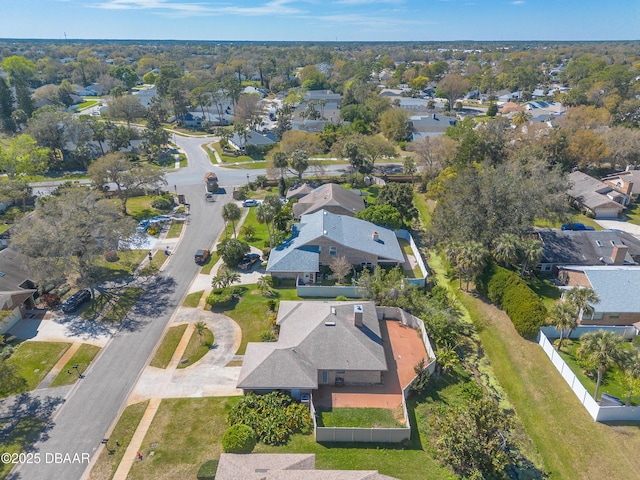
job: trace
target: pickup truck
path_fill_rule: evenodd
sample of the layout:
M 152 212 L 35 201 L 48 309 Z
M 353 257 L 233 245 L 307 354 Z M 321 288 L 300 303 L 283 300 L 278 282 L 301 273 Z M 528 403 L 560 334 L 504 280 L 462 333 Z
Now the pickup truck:
M 206 262 L 210 255 L 210 251 L 207 249 L 200 249 L 196 251 L 195 256 L 195 263 L 202 265 Z

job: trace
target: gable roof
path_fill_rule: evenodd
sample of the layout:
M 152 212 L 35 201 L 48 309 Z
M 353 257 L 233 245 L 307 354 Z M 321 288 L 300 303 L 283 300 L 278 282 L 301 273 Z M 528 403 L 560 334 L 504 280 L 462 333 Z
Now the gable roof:
M 379 323 L 374 302 L 338 302 L 282 301 L 279 309 L 277 323 L 280 327 L 279 341 L 272 343 L 248 343 L 237 386 L 244 389 L 290 389 L 297 388 L 314 389 L 318 387 L 317 370 L 328 370 L 386 371 L 387 367 Z M 357 304 L 363 307 L 363 325 L 359 327 L 354 326 L 354 309 Z
M 320 210 L 312 214 L 303 215 L 299 224 L 292 225 L 292 235 L 277 247 L 271 250 L 266 270 L 268 272 L 317 272 L 320 251 L 314 243 L 318 238 L 325 237 L 336 243 L 353 249 L 363 251 L 376 256 L 381 259 L 400 263 L 404 262 L 404 257 L 398 241 L 394 231 L 371 223 L 366 221 L 343 215 L 334 214 L 325 210 Z M 373 239 L 373 232 L 378 233 L 378 241 Z
M 315 187 L 307 183 L 304 183 L 288 189 L 286 196 L 287 201 L 291 198 L 301 198 L 307 195 L 313 191 Z
M 564 269 L 584 272 L 600 300 L 593 307 L 596 312 L 627 313 L 640 313 L 640 265 L 632 266 L 587 266 L 581 267 L 571 266 L 563 267 Z
M 612 185 L 616 185 L 618 189 L 619 188 L 626 188 L 621 184 L 615 184 L 621 180 L 625 182 L 633 182 L 632 194 L 636 195 L 640 194 L 640 170 L 630 168 L 630 169 L 604 178 L 603 181 L 608 182 Z
M 319 186 L 303 197 L 293 206 L 293 213 L 295 218 L 299 218 L 302 214 L 309 213 L 313 213 L 323 208 L 330 206 L 342 207 L 345 211 L 352 215 L 364 209 L 365 207 L 364 201 L 361 196 L 336 184 L 330 183 Z
M 636 264 L 635 258 L 640 257 L 640 240 L 625 232 L 612 230 L 590 231 L 564 231 L 556 229 L 548 229 L 540 228 L 536 230 L 542 242 L 542 258 L 541 263 L 572 265 L 590 265 L 613 264 L 612 255 L 614 245 L 629 247 L 625 260 L 625 264 Z
M 567 176 L 571 185 L 568 194 L 593 211 L 598 208 L 616 208 L 622 211 L 624 207 L 620 204 L 614 201 L 612 197 L 626 197 L 626 195 L 616 191 L 610 186 L 580 171 L 574 171 Z
M 29 277 L 29 273 L 26 268 L 27 260 L 25 256 L 12 248 L 6 248 L 0 252 L 0 292 L 7 292 L 12 293 L 21 289 L 34 287 Z
M 237 454 L 221 453 L 215 479 L 222 480 L 363 480 L 395 480 L 394 478 L 379 474 L 376 470 L 315 470 L 315 454 Z

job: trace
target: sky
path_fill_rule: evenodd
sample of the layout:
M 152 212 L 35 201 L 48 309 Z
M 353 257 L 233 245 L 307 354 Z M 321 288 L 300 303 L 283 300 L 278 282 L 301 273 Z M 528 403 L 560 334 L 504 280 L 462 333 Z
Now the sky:
M 0 38 L 86 39 L 205 40 L 291 41 L 371 41 L 534 40 L 640 40 L 640 0 L 318 0 L 0 0 Z

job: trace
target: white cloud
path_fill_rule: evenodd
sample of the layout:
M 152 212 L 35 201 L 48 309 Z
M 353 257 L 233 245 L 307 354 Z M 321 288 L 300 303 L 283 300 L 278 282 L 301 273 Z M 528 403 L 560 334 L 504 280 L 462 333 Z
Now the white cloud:
M 227 3 L 210 4 L 199 2 L 185 2 L 165 0 L 108 0 L 103 2 L 95 4 L 96 8 L 112 10 L 153 10 L 157 12 L 170 13 L 179 13 L 184 16 L 193 15 L 240 15 L 253 16 L 276 15 L 291 15 L 304 13 L 298 9 L 288 5 L 295 0 L 272 0 L 265 3 L 250 7 L 242 7 Z
M 522 5 L 526 3 L 524 0 L 515 0 L 511 2 L 513 5 Z
M 337 0 L 333 3 L 344 5 L 353 5 L 378 4 L 400 4 L 405 3 L 405 0 Z

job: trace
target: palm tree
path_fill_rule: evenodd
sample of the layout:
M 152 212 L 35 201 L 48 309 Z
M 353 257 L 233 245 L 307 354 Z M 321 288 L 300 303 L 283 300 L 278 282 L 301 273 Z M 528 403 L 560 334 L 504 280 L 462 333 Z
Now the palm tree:
M 220 276 L 222 280 L 223 285 L 225 288 L 231 285 L 236 282 L 239 282 L 241 278 L 240 274 L 236 271 L 225 267 L 218 270 L 218 276 Z
M 223 206 L 222 215 L 223 219 L 227 222 L 231 221 L 233 229 L 234 236 L 237 240 L 237 236 L 235 226 L 235 222 L 241 218 L 242 213 L 239 207 L 234 203 L 228 203 Z
M 581 344 L 577 353 L 584 359 L 597 368 L 597 382 L 593 400 L 597 400 L 598 395 L 602 380 L 608 368 L 613 364 L 622 362 L 624 358 L 624 350 L 622 349 L 623 337 L 610 331 L 600 330 L 593 332 L 589 332 L 582 336 L 580 340 Z
M 574 309 L 572 306 L 564 302 L 553 304 L 549 317 L 552 325 L 556 327 L 560 333 L 557 349 L 559 351 L 563 342 L 565 330 L 568 333 L 572 331 L 577 325 L 577 320 Z
M 206 325 L 203 321 L 200 321 L 195 324 L 195 328 L 199 337 L 200 344 L 202 344 L 202 336 L 203 336 Z
M 493 255 L 497 262 L 507 267 L 517 262 L 518 260 L 518 247 L 520 240 L 515 234 L 504 233 L 497 238 L 494 244 L 493 251 Z
M 628 355 L 623 363 L 624 373 L 625 371 L 624 383 L 628 390 L 625 405 L 628 406 L 630 405 L 631 396 L 634 394 L 640 394 L 640 355 L 636 352 L 631 353 L 633 354 Z
M 284 179 L 284 174 L 288 167 L 288 157 L 286 153 L 281 151 L 278 151 L 273 154 L 272 159 L 274 168 L 280 170 L 280 177 Z
M 524 111 L 520 111 L 513 116 L 513 122 L 515 126 L 520 127 L 526 125 L 529 121 L 531 117 L 531 116 L 528 112 Z
M 599 298 L 593 289 L 576 286 L 573 287 L 565 293 L 565 300 L 573 307 L 575 314 L 579 320 L 583 319 L 585 314 L 589 315 L 594 312 L 594 308 L 592 305 L 599 303 Z
M 520 258 L 522 265 L 520 276 L 523 277 L 529 267 L 537 265 L 539 263 L 542 256 L 542 244 L 539 240 L 532 238 L 523 238 L 520 242 Z
M 471 277 L 477 275 L 481 270 L 484 264 L 486 256 L 486 251 L 484 247 L 480 242 L 472 241 L 461 243 L 461 249 L 458 255 L 457 263 L 466 277 L 466 290 L 469 291 L 469 285 Z
M 273 248 L 272 232 L 270 226 L 273 219 L 275 215 L 275 210 L 271 204 L 266 202 L 264 202 L 256 208 L 256 218 L 258 222 L 266 224 L 268 234 L 269 238 L 270 248 Z

